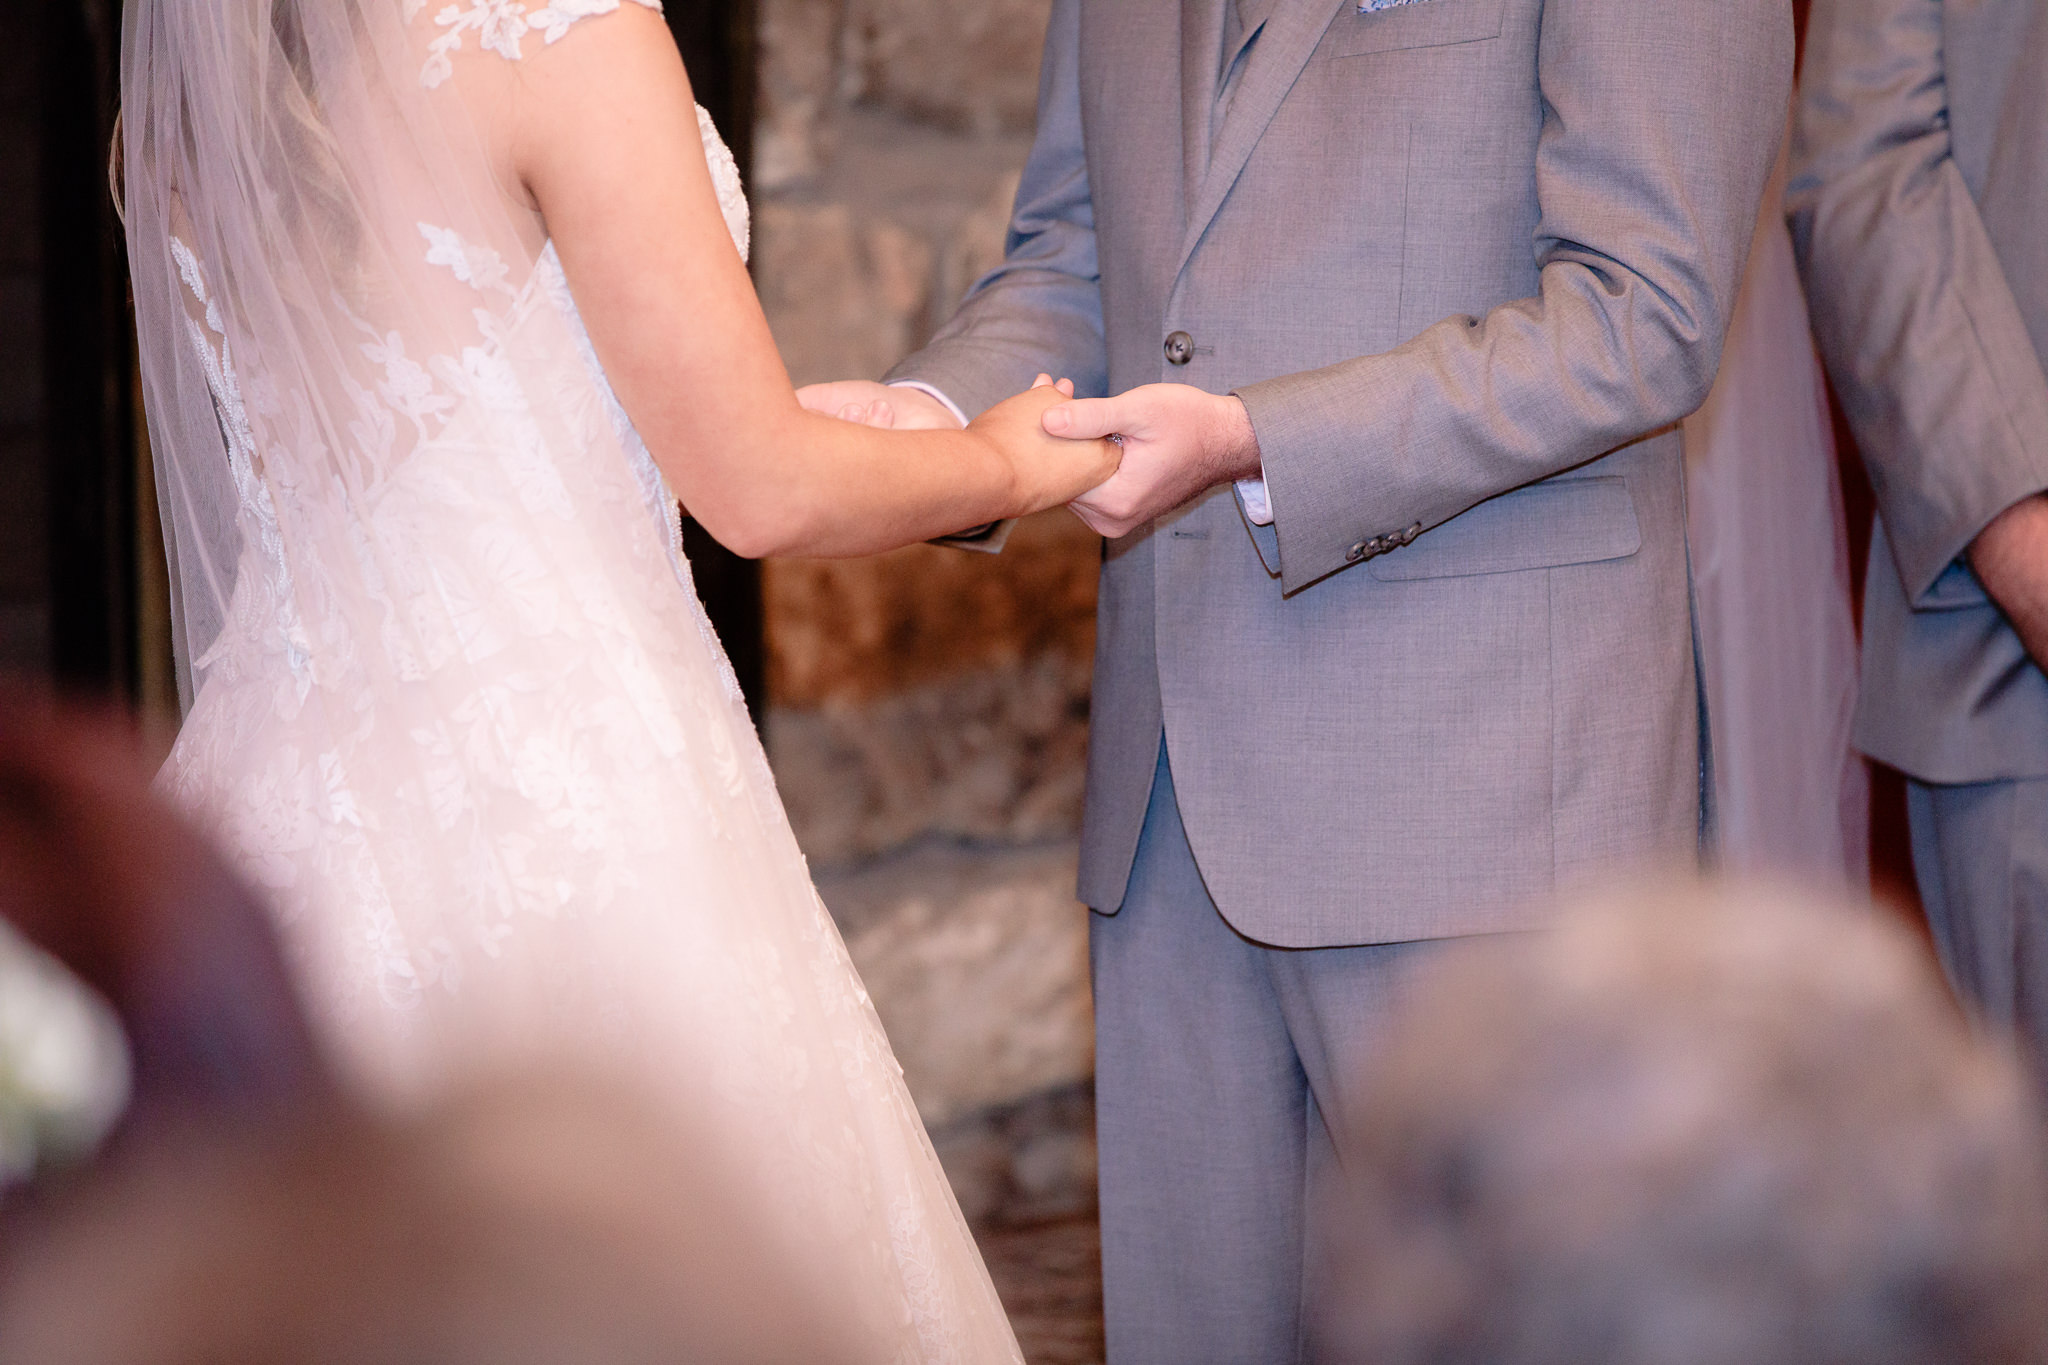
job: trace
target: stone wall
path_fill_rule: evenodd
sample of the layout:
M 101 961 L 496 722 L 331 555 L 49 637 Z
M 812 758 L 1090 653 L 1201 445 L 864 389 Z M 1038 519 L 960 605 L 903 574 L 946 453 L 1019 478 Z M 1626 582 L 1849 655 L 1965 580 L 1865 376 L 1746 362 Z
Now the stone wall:
M 1015 1220 L 1068 1212 L 1092 1199 L 1091 1019 L 1086 974 L 1086 912 L 1072 901 L 1100 543 L 1065 511 L 1027 521 L 998 559 L 922 547 L 855 563 L 775 562 L 766 571 L 770 681 L 769 748 L 798 833 L 894 1041 L 912 1088 L 971 1217 Z M 796 382 L 878 377 L 944 321 L 972 282 L 996 262 L 1028 145 L 1048 0 L 765 0 L 755 182 L 756 273 L 770 321 Z

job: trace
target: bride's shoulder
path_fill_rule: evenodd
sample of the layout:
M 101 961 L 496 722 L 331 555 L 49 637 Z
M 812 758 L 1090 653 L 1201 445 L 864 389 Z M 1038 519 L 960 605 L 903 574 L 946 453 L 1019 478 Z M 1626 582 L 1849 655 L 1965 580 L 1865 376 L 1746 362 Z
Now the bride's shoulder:
M 455 76 L 458 63 L 467 59 L 490 58 L 515 63 L 560 41 L 582 21 L 635 8 L 662 14 L 662 0 L 549 0 L 536 6 L 524 0 L 454 0 L 445 4 L 432 0 L 403 0 L 406 26 L 422 56 L 421 83 L 429 89 L 439 88 Z

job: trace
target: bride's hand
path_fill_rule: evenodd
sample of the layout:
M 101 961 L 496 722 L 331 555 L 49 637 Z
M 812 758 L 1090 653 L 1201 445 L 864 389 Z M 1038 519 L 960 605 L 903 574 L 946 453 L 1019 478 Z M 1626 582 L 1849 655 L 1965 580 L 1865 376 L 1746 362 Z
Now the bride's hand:
M 1012 515 L 1024 515 L 1068 503 L 1106 482 L 1118 469 L 1122 456 L 1121 446 L 1109 439 L 1075 441 L 1051 437 L 1043 429 L 1044 412 L 1073 398 L 1073 383 L 1041 374 L 1033 388 L 990 409 L 970 424 L 968 430 L 991 443 L 1012 466 L 1017 503 Z

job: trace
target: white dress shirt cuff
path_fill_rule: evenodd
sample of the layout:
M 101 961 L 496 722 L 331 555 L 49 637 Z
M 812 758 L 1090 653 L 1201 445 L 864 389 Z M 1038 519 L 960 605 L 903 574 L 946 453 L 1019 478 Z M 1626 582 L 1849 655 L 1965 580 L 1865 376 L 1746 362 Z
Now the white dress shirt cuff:
M 963 428 L 969 424 L 969 420 L 956 403 L 944 393 L 925 383 L 913 380 L 901 380 L 890 383 L 888 387 L 897 387 L 917 390 L 933 398 L 946 408 L 958 421 Z
M 1271 526 L 1275 520 L 1266 481 L 1263 476 L 1258 478 L 1237 480 L 1235 487 L 1248 521 L 1257 526 Z

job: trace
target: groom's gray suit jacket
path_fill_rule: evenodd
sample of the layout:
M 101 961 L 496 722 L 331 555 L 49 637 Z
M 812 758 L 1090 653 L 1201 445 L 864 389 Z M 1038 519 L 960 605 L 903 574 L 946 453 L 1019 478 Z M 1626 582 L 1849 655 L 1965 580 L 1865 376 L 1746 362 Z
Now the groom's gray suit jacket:
M 973 414 L 1051 370 L 1097 395 L 1164 380 L 1242 396 L 1259 436 L 1277 527 L 1254 533 L 1225 488 L 1106 548 L 1080 895 L 1104 912 L 1121 905 L 1164 730 L 1185 828 L 1215 904 L 1246 937 L 1286 948 L 1403 941 L 1523 926 L 1530 897 L 1612 862 L 1691 858 L 1698 834 L 1699 740 L 1677 422 L 1707 395 L 1789 98 L 1793 32 L 1785 0 L 1411 0 L 1362 13 L 1355 0 L 1276 0 L 1224 112 L 1217 109 L 1226 0 L 1054 0 L 1037 133 L 1002 266 L 979 284 L 954 322 L 891 377 L 929 383 Z
M 1872 478 L 1880 510 L 1866 596 L 1864 686 L 1856 739 L 1866 752 L 1931 784 L 2048 777 L 2048 680 L 1967 566 L 1963 553 L 1987 523 L 2016 502 L 2048 488 L 2048 6 L 2037 0 L 1820 0 L 1814 7 L 1789 202 L 1819 339 Z

